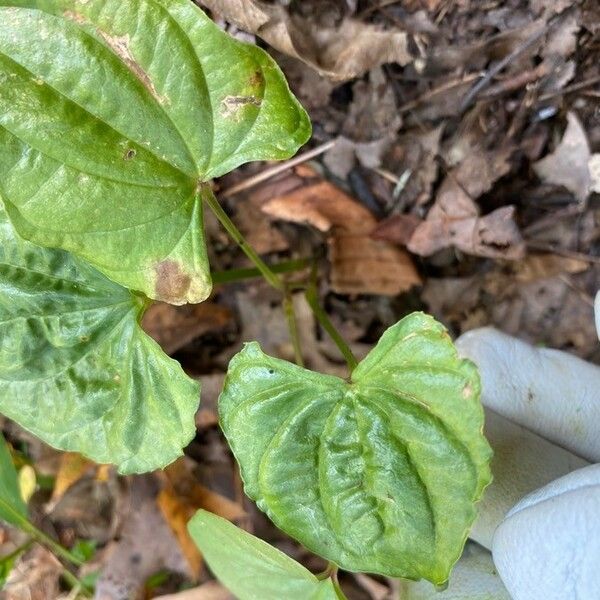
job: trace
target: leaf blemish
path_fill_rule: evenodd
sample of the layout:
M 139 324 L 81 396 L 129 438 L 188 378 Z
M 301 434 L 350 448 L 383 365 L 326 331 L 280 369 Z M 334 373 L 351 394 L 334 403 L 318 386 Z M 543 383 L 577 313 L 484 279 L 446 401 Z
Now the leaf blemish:
M 257 71 L 253 73 L 248 82 L 251 87 L 255 87 L 262 86 L 264 83 L 264 77 L 261 71 Z
M 262 103 L 261 99 L 254 96 L 231 96 L 231 95 L 224 98 L 221 103 L 221 113 L 224 118 L 233 117 L 238 117 L 242 108 L 250 106 L 260 107 Z
M 123 157 L 123 159 L 127 161 L 131 160 L 135 157 L 137 153 L 135 149 L 131 148 L 129 149 L 127 149 Z
M 180 266 L 177 262 L 170 260 L 163 260 L 157 264 L 155 268 L 156 276 L 156 282 L 155 287 L 157 299 L 169 302 L 177 303 L 183 300 L 191 285 L 191 278 L 181 270 Z
M 159 94 L 153 82 L 147 72 L 136 61 L 130 49 L 130 37 L 128 34 L 121 36 L 111 36 L 103 30 L 98 29 L 98 33 L 113 51 L 125 64 L 130 70 L 141 82 L 157 101 L 161 104 L 170 104 L 169 98 Z
M 78 13 L 74 11 L 68 10 L 63 13 L 65 17 L 81 25 L 83 25 L 87 23 L 87 21 L 84 16 L 79 13 Z

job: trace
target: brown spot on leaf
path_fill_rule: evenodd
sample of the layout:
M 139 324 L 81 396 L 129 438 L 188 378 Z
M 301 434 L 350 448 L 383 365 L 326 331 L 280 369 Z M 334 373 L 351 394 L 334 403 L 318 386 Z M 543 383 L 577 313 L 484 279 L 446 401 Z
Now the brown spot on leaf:
M 104 31 L 98 29 L 99 34 L 109 46 L 141 82 L 157 101 L 162 104 L 167 104 L 170 102 L 168 97 L 159 95 L 153 82 L 148 74 L 135 59 L 130 48 L 130 36 L 127 34 L 123 36 L 111 36 Z
M 63 14 L 65 17 L 81 25 L 86 24 L 87 22 L 86 18 L 82 15 L 81 14 L 74 11 L 66 10 Z
M 260 107 L 262 103 L 261 99 L 260 99 L 255 96 L 226 96 L 221 103 L 221 112 L 223 117 L 238 117 L 241 109 L 247 106 L 251 105 L 256 107 Z
M 130 148 L 128 149 L 127 149 L 123 157 L 126 161 L 132 160 L 136 155 L 137 153 L 135 149 L 131 148 Z
M 252 75 L 248 81 L 248 84 L 252 87 L 256 87 L 264 85 L 264 77 L 261 71 L 257 71 L 252 74 Z
M 157 299 L 172 303 L 180 303 L 185 296 L 189 289 L 191 284 L 191 278 L 181 270 L 180 266 L 177 262 L 170 260 L 163 260 L 155 266 L 156 278 L 156 282 L 155 287 Z

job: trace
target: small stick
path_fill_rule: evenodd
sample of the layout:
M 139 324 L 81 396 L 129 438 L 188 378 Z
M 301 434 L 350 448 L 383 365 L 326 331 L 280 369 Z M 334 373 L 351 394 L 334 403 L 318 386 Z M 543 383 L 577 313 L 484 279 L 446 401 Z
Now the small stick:
M 549 32 L 568 15 L 572 13 L 572 8 L 568 8 L 551 19 L 543 26 L 517 47 L 487 72 L 483 78 L 472 87 L 463 100 L 461 104 L 461 112 L 464 112 L 476 98 L 482 90 L 489 86 L 493 78 L 512 62 Z
M 407 102 L 398 108 L 397 113 L 402 114 L 408 112 L 416 108 L 421 104 L 431 98 L 439 94 L 468 83 L 477 79 L 482 76 L 480 73 L 476 73 L 467 75 L 460 79 L 456 79 L 445 83 L 433 89 L 426 92 L 414 100 Z
M 531 240 L 526 242 L 526 245 L 531 248 L 544 252 L 550 253 L 594 264 L 600 264 L 600 256 L 593 256 L 578 252 L 562 248 L 555 247 L 551 244 Z
M 219 193 L 220 198 L 224 199 L 251 188 L 275 176 L 326 152 L 334 146 L 337 140 L 333 139 L 316 147 L 285 162 L 278 164 L 244 180 Z
M 573 84 L 562 89 L 554 92 L 547 93 L 539 97 L 538 101 L 542 102 L 553 98 L 558 96 L 572 93 L 593 85 L 600 82 L 600 76 L 597 76 L 578 83 Z
M 490 87 L 486 92 L 480 96 L 484 99 L 488 99 L 500 95 L 504 93 L 511 92 L 537 80 L 545 76 L 549 73 L 549 67 L 544 62 L 534 69 L 520 73 L 515 76 L 502 81 L 497 84 Z
M 536 31 L 527 39 L 518 46 L 503 59 L 487 71 L 487 72 L 471 89 L 466 95 L 461 103 L 460 112 L 464 112 L 476 98 L 482 90 L 488 87 L 494 77 L 503 70 L 520 55 L 532 46 L 544 36 L 550 27 L 550 23 Z

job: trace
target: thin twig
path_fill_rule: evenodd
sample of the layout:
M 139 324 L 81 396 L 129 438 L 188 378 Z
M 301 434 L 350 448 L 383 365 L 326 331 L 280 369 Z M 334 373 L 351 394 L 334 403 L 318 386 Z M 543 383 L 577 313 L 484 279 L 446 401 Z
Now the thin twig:
M 464 112 L 476 98 L 480 92 L 490 84 L 493 78 L 503 70 L 521 54 L 536 43 L 547 31 L 547 27 L 542 27 L 516 48 L 503 59 L 490 68 L 487 72 L 471 89 L 465 96 L 462 101 L 460 107 L 460 113 Z
M 244 180 L 219 193 L 220 198 L 228 198 L 242 191 L 247 190 L 292 168 L 310 160 L 330 150 L 335 144 L 337 140 L 333 139 L 320 145 L 311 150 L 297 156 L 285 162 L 278 164 Z
M 527 246 L 536 250 L 579 260 L 593 264 L 600 264 L 600 256 L 593 256 L 578 252 L 554 246 L 547 243 L 530 240 L 525 242 Z
M 511 92 L 546 76 L 550 71 L 549 67 L 546 63 L 542 63 L 532 70 L 525 71 L 517 74 L 513 77 L 508 78 L 489 88 L 486 92 L 481 95 L 481 99 L 489 99 L 505 93 Z
M 538 30 L 537 30 L 519 45 L 503 59 L 490 68 L 480 81 L 477 82 L 466 95 L 461 103 L 460 111 L 464 112 L 484 89 L 489 86 L 493 78 L 502 71 L 524 52 L 530 48 L 552 29 L 572 11 L 567 9 L 552 19 Z
M 567 86 L 561 90 L 544 94 L 538 98 L 538 101 L 541 102 L 551 99 L 555 97 L 572 93 L 593 85 L 600 82 L 600 76 L 596 76 L 584 81 Z
M 409 112 L 436 95 L 440 94 L 469 83 L 477 79 L 482 76 L 479 72 L 474 74 L 470 74 L 465 76 L 460 79 L 455 79 L 426 92 L 417 98 L 406 103 L 400 106 L 397 110 L 398 114 L 403 114 Z
M 594 307 L 594 298 L 583 289 L 579 286 L 574 283 L 569 275 L 562 274 L 557 277 L 562 281 L 576 293 L 580 298 L 583 302 L 589 306 Z

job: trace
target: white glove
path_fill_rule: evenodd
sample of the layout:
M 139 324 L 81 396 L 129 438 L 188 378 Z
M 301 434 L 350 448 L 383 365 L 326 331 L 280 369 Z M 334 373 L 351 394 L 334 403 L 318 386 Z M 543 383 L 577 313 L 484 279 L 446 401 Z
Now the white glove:
M 494 480 L 479 505 L 479 516 L 470 537 L 493 553 L 471 543 L 452 573 L 448 589 L 438 594 L 428 582 L 404 582 L 400 600 L 471 600 L 478 598 L 503 600 L 600 600 L 600 465 L 588 465 L 600 461 L 600 368 L 562 352 L 534 347 L 491 328 L 483 328 L 464 334 L 457 342 L 458 351 L 478 364 L 482 378 L 482 399 L 486 412 L 486 434 L 494 450 L 492 465 Z M 597 326 L 600 334 L 600 292 L 596 301 Z M 494 563 L 502 579 L 495 574 Z
M 496 454 L 491 468 L 495 478 L 480 506 L 480 517 L 473 530 L 472 537 L 492 549 L 495 564 L 513 600 L 600 600 L 600 465 L 583 467 L 587 461 L 600 462 L 600 368 L 566 353 L 533 347 L 490 328 L 483 328 L 463 335 L 456 343 L 460 352 L 478 364 L 482 378 L 482 398 L 487 414 L 486 431 Z M 523 498 L 524 494 L 546 484 L 543 488 Z M 516 500 L 520 500 L 512 510 L 507 510 Z

